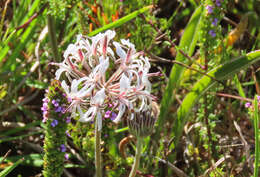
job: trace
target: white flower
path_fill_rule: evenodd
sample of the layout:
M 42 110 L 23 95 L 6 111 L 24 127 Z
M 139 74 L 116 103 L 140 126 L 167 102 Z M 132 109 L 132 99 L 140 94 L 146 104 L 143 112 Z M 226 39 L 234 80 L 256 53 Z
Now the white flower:
M 64 89 L 71 102 L 67 110 L 71 111 L 73 117 L 79 116 L 79 121 L 84 122 L 97 121 L 98 130 L 101 130 L 102 126 L 102 118 L 106 111 L 112 111 L 117 114 L 114 120 L 117 124 L 121 120 L 124 114 L 130 114 L 130 119 L 134 117 L 134 112 L 139 112 L 147 110 L 152 101 L 156 98 L 150 94 L 151 90 L 151 84 L 149 80 L 149 76 L 154 76 L 155 74 L 149 72 L 150 67 L 149 58 L 142 56 L 142 52 L 136 52 L 135 45 L 128 40 L 123 39 L 119 42 L 112 41 L 115 36 L 115 31 L 108 30 L 93 37 L 85 37 L 81 35 L 77 35 L 77 40 L 75 44 L 70 44 L 64 54 L 64 61 L 61 63 L 53 63 L 59 67 L 55 74 L 57 79 L 61 80 L 61 76 L 64 72 L 69 81 L 69 84 L 62 80 L 62 86 Z M 107 106 L 109 105 L 114 105 L 111 107 Z

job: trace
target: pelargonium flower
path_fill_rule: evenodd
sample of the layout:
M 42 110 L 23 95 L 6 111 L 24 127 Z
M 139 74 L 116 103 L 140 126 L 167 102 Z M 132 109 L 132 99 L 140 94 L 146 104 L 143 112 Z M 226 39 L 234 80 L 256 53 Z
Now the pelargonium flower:
M 65 74 L 67 81 L 63 80 L 61 84 L 70 102 L 69 107 L 65 110 L 71 112 L 71 117 L 75 117 L 79 116 L 79 121 L 84 122 L 93 122 L 96 118 L 98 122 L 98 129 L 100 130 L 102 126 L 102 118 L 109 117 L 115 122 L 119 122 L 125 113 L 130 114 L 128 117 L 133 118 L 135 112 L 139 112 L 147 110 L 149 106 L 155 98 L 155 97 L 151 95 L 151 84 L 149 80 L 149 77 L 158 75 L 160 73 L 149 73 L 150 66 L 149 59 L 144 56 L 142 52 L 137 52 L 134 45 L 129 40 L 121 39 L 120 43 L 112 40 L 115 36 L 115 31 L 108 30 L 93 37 L 85 37 L 81 35 L 77 35 L 77 40 L 75 44 L 70 44 L 64 54 L 64 61 L 60 63 L 51 63 L 59 67 L 55 74 L 57 79 L 62 80 L 61 74 Z

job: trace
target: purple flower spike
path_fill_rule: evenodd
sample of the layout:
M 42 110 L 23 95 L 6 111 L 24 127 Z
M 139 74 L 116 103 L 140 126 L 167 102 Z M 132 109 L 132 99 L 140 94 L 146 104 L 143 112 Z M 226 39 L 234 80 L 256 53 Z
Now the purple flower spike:
M 212 20 L 212 25 L 215 26 L 217 25 L 218 21 L 217 17 L 216 19 L 215 17 L 213 21 Z
M 208 13 L 211 14 L 213 13 L 213 6 L 209 5 L 207 5 L 206 8 Z
M 66 152 L 66 146 L 63 144 L 61 144 L 60 149 L 61 152 Z
M 251 107 L 251 103 L 249 102 L 248 101 L 245 105 L 246 109 L 247 108 Z
M 58 125 L 58 120 L 54 119 L 51 124 L 52 127 L 54 127 Z
M 213 38 L 214 36 L 215 38 L 216 34 L 214 30 L 210 30 L 209 33 Z

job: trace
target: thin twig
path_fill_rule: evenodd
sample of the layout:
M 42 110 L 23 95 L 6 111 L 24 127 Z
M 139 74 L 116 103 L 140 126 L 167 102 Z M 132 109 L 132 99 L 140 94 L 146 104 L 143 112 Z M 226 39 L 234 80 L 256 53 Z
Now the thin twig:
M 10 148 L 1 160 L 0 159 L 0 164 L 6 159 L 11 152 L 11 150 Z
M 201 68 L 202 68 L 204 67 L 194 61 L 194 59 L 187 54 L 181 49 L 177 47 L 177 46 L 172 40 L 167 37 L 167 35 L 164 35 L 163 38 L 170 43 L 172 47 L 176 49 L 178 51 L 186 58 L 192 63 L 196 64 L 197 65 Z M 163 32 L 158 28 L 150 21 L 147 22 L 158 32 L 158 35 L 163 35 Z M 145 20 L 145 16 L 142 14 L 141 13 L 141 17 Z
M 17 27 L 16 30 L 17 31 L 20 29 L 26 29 L 24 28 L 28 27 L 29 24 L 35 19 L 43 12 L 47 5 L 45 4 L 40 10 L 40 11 L 35 13 L 23 24 Z
M 187 177 L 189 176 L 185 174 L 182 170 L 178 168 L 174 165 L 168 161 L 162 159 L 158 157 L 156 157 L 159 161 L 167 165 L 175 172 L 178 177 Z
M 225 155 L 225 156 L 219 159 L 215 164 L 205 171 L 204 175 L 202 176 L 207 176 L 207 174 L 208 174 L 215 169 L 223 162 L 227 159 L 232 157 L 229 155 Z
M 218 96 L 226 97 L 231 98 L 232 98 L 243 101 L 252 102 L 253 100 L 252 99 L 244 98 L 239 96 L 233 95 L 222 93 L 213 93 L 216 94 Z
M 182 66 L 186 68 L 197 72 L 208 77 L 217 82 L 225 86 L 225 85 L 222 81 L 218 80 L 215 78 L 211 76 L 206 73 L 194 68 L 187 65 L 181 62 L 174 60 L 168 60 L 164 58 L 154 55 L 151 53 L 147 51 L 146 51 L 148 55 L 149 55 L 154 58 L 158 61 L 160 61 L 164 62 L 177 64 Z
M 234 125 L 239 134 L 240 137 L 245 148 L 245 152 L 247 161 L 248 162 L 250 158 L 250 147 L 244 137 L 242 133 L 241 129 L 237 123 L 238 122 L 234 121 Z

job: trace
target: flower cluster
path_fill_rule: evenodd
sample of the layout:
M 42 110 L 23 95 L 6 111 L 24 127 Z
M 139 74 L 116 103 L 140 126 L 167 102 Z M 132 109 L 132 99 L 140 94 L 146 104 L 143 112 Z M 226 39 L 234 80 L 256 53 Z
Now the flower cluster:
M 109 118 L 115 122 L 119 122 L 125 113 L 128 113 L 132 119 L 135 112 L 145 111 L 155 98 L 155 97 L 150 94 L 151 90 L 151 84 L 148 78 L 160 74 L 158 73 L 149 73 L 150 65 L 148 58 L 144 56 L 142 52 L 137 52 L 134 45 L 128 40 L 123 39 L 119 42 L 112 41 L 115 36 L 115 31 L 108 30 L 93 37 L 85 37 L 79 34 L 75 44 L 70 44 L 64 54 L 64 61 L 61 63 L 51 63 L 60 67 L 55 74 L 57 80 L 62 80 L 61 86 L 65 90 L 70 106 L 65 110 L 71 112 L 71 117 L 75 117 L 79 116 L 79 121 L 84 122 L 92 121 L 96 118 L 98 122 L 98 129 L 101 130 L 103 118 Z M 67 79 L 63 80 L 61 76 L 64 73 Z

